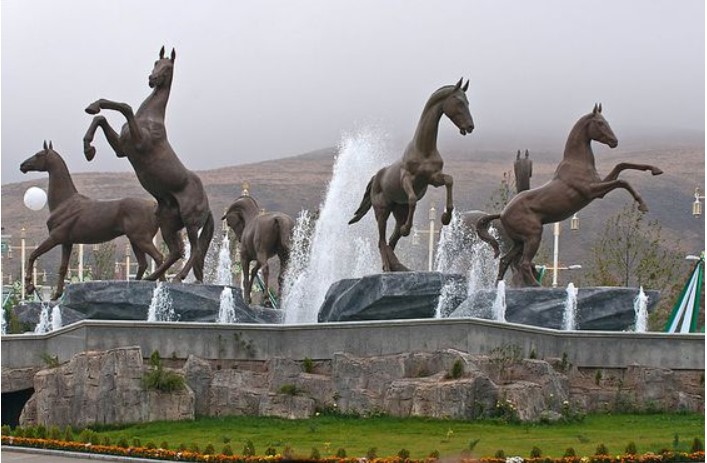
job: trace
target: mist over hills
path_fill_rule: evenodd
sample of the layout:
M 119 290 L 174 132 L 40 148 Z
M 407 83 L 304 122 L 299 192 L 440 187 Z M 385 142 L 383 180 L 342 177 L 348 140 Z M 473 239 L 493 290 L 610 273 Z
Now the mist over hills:
M 642 194 L 650 209 L 647 217 L 662 224 L 664 236 L 686 253 L 695 254 L 704 248 L 704 216 L 698 220 L 691 215 L 694 190 L 698 185 L 704 193 L 704 135 L 703 131 L 622 129 L 621 134 L 616 130 L 620 145 L 615 149 L 593 143 L 599 175 L 606 175 L 617 162 L 651 163 L 663 169 L 664 175 L 653 177 L 648 172 L 626 171 L 620 176 L 627 180 Z M 519 131 L 513 134 L 497 134 L 480 131 L 464 138 L 448 127 L 440 132 L 439 149 L 445 160 L 445 171 L 454 176 L 455 205 L 458 211 L 487 208 L 490 197 L 499 187 L 504 172 L 512 172 L 516 151 L 529 149 L 534 165 L 531 187 L 537 187 L 549 180 L 562 155 L 566 133 L 551 137 L 532 137 Z M 218 223 L 224 210 L 241 193 L 243 182 L 249 182 L 251 191 L 264 209 L 281 211 L 296 217 L 301 209 L 315 210 L 323 202 L 338 148 L 329 147 L 292 157 L 250 164 L 236 165 L 210 170 L 200 170 L 187 166 L 199 174 L 206 188 L 215 218 Z M 560 240 L 561 263 L 588 265 L 590 246 L 603 230 L 606 219 L 633 201 L 625 190 L 615 190 L 603 199 L 596 201 L 580 212 L 581 230 L 571 233 L 565 225 Z M 2 233 L 12 235 L 11 244 L 19 247 L 20 229 L 25 226 L 28 246 L 40 243 L 47 235 L 45 223 L 50 213 L 46 208 L 36 213 L 23 206 L 22 195 L 31 186 L 47 187 L 47 174 L 33 173 L 28 181 L 2 185 Z M 80 193 L 96 199 L 109 199 L 128 196 L 147 197 L 126 161 L 126 172 L 77 173 L 72 176 Z M 431 188 L 421 202 L 416 215 L 416 226 L 426 227 L 428 205 L 433 204 L 441 211 L 445 190 Z M 60 251 L 58 246 L 40 259 L 40 268 L 45 268 L 50 275 L 56 272 Z M 3 258 L 3 273 L 19 276 L 20 258 L 10 260 Z M 552 230 L 546 226 L 542 248 L 552 250 Z M 118 257 L 123 255 L 126 241 L 120 238 L 117 249 Z M 405 142 L 393 141 L 392 146 L 401 154 Z

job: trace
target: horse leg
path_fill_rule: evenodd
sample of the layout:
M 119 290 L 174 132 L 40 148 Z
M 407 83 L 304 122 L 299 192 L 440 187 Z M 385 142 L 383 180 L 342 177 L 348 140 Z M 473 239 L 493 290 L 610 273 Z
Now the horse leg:
M 25 286 L 26 294 L 32 294 L 36 289 L 32 281 L 33 270 L 36 259 L 50 250 L 59 244 L 55 239 L 50 236 L 50 237 L 40 244 L 30 255 L 28 261 L 25 275 L 23 276 L 25 280 Z
M 250 295 L 252 290 L 252 286 L 257 276 L 259 269 L 260 271 L 261 264 L 256 260 L 252 270 L 251 270 L 249 282 L 248 287 L 243 290 L 247 291 L 248 297 L 248 304 L 250 304 Z
M 384 273 L 392 271 L 388 255 L 389 255 L 388 250 L 389 248 L 386 242 L 386 236 L 385 238 L 387 221 L 391 211 L 387 208 L 374 206 L 374 212 L 378 227 L 379 237 L 378 246 L 382 261 Z
M 148 254 L 155 262 L 157 267 L 161 266 L 164 260 L 164 258 L 160 252 L 153 243 L 151 239 L 140 243 L 139 246 L 142 252 Z M 162 281 L 165 277 L 161 277 Z
M 244 302 L 248 305 L 250 304 L 251 300 L 250 296 L 251 292 L 252 283 L 250 279 L 250 259 L 241 252 L 240 260 L 242 271 L 242 289 Z
M 63 293 L 64 285 L 64 281 L 67 271 L 69 263 L 72 247 L 72 243 L 63 243 L 62 246 L 62 257 L 59 272 L 57 284 L 57 288 L 54 294 L 50 299 L 54 300 L 58 299 Z
M 88 114 L 95 115 L 102 109 L 106 109 L 118 111 L 126 118 L 130 132 L 133 144 L 140 145 L 143 141 L 142 133 L 134 115 L 132 108 L 127 103 L 121 103 L 105 99 L 99 99 L 88 106 L 85 110 Z
M 642 212 L 647 212 L 648 208 L 643 199 L 633 188 L 629 183 L 621 179 L 604 182 L 595 183 L 588 185 L 589 195 L 592 199 L 599 198 L 603 198 L 608 193 L 618 188 L 622 188 L 628 191 L 638 203 L 638 209 Z
M 505 254 L 501 258 L 499 264 L 499 269 L 497 279 L 499 281 L 503 280 L 507 271 L 508 267 L 515 262 L 517 262 L 523 250 L 523 244 L 518 242 L 514 240 L 511 249 Z
M 110 126 L 105 117 L 101 116 L 96 116 L 93 119 L 86 133 L 83 138 L 84 153 L 87 160 L 91 161 L 95 156 L 96 150 L 91 144 L 95 136 L 95 133 L 98 127 L 102 128 L 107 141 L 118 157 L 124 157 L 125 155 L 120 142 L 119 134 Z
M 453 176 L 440 172 L 431 177 L 431 184 L 436 187 L 445 186 L 446 190 L 446 209 L 441 218 L 442 224 L 447 226 L 450 222 L 452 217 L 453 205 Z
M 184 255 L 184 244 L 179 234 L 181 226 L 178 216 L 169 213 L 168 209 L 158 206 L 158 221 L 163 239 L 169 251 L 168 257 L 156 268 L 155 272 L 145 278 L 145 280 L 153 281 L 158 279 L 162 279 L 167 270 Z
M 137 280 L 141 280 L 144 273 L 147 268 L 147 264 L 146 255 L 144 251 L 134 242 L 130 240 L 131 247 L 135 255 L 138 262 L 138 267 L 135 279 Z
M 635 170 L 646 171 L 650 170 L 653 176 L 663 174 L 662 170 L 654 166 L 646 164 L 622 163 L 618 163 L 613 169 L 603 180 L 605 182 L 615 180 L 617 179 L 620 172 L 624 170 Z
M 408 197 L 408 214 L 405 223 L 400 228 L 400 232 L 402 236 L 408 236 L 412 228 L 413 218 L 416 207 L 417 197 L 413 187 L 412 176 L 408 171 L 404 170 L 401 176 L 401 184 Z
M 278 284 L 277 297 L 278 301 L 281 301 L 282 294 L 282 290 L 284 283 L 284 279 L 288 264 L 289 264 L 290 252 L 289 247 L 283 247 L 278 250 L 277 254 L 279 258 L 280 262 L 280 268 L 278 276 Z
M 183 281 L 186 277 L 191 269 L 195 268 L 195 278 L 199 283 L 203 283 L 203 272 L 198 271 L 204 269 L 198 269 L 197 270 L 194 265 L 201 251 L 198 238 L 198 231 L 197 226 L 191 225 L 186 227 L 187 235 L 191 247 L 190 255 L 187 261 L 175 278 L 178 281 Z
M 527 286 L 541 286 L 535 277 L 534 266 L 532 261 L 536 254 L 540 246 L 542 233 L 539 234 L 532 234 L 524 237 L 523 242 L 523 250 L 519 268 L 522 278 L 523 283 Z
M 264 295 L 263 302 L 264 307 L 269 305 L 269 267 L 267 255 L 263 253 L 259 253 L 258 257 L 258 261 L 262 269 L 263 279 L 263 283 L 264 287 L 263 291 Z
M 394 205 L 392 212 L 395 219 L 395 225 L 393 233 L 389 239 L 388 244 L 393 251 L 402 235 L 400 232 L 401 225 L 403 224 L 406 219 L 408 213 L 408 209 L 407 205 Z

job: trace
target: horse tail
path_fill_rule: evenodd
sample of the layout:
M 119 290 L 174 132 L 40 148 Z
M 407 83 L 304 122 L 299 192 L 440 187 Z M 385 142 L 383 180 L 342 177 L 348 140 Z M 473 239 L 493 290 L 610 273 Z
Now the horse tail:
M 493 220 L 500 218 L 500 214 L 487 214 L 478 220 L 476 226 L 476 230 L 478 235 L 480 239 L 487 243 L 491 245 L 494 251 L 494 258 L 497 258 L 499 256 L 500 252 L 499 244 L 495 238 L 489 233 L 488 229 L 489 223 Z
M 278 239 L 277 247 L 279 255 L 281 259 L 281 267 L 286 268 L 289 260 L 290 252 L 290 242 L 292 230 L 294 225 L 292 221 L 289 217 L 276 217 L 274 221 L 274 231 Z
M 207 219 L 198 238 L 200 253 L 196 256 L 194 265 L 197 266 L 203 270 L 205 261 L 205 258 L 214 233 L 214 220 L 212 212 L 208 211 Z
M 371 191 L 375 176 L 373 176 L 369 182 L 359 207 L 355 213 L 353 218 L 348 222 L 349 225 L 357 222 L 364 217 L 372 205 L 371 198 Z

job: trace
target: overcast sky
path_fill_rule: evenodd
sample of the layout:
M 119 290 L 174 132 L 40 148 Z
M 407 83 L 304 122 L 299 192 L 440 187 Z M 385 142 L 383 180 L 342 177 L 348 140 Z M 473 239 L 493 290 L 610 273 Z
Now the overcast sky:
M 89 164 L 82 155 L 82 138 L 92 118 L 82 110 L 99 97 L 129 103 L 135 110 L 150 92 L 146 79 L 162 45 L 176 50 L 175 74 L 166 122 L 170 142 L 188 169 L 202 170 L 294 155 L 337 144 L 343 134 L 363 124 L 375 123 L 397 139 L 410 139 L 427 97 L 440 86 L 454 83 L 461 77 L 470 78 L 470 108 L 476 124 L 471 143 L 494 133 L 566 133 L 577 118 L 599 101 L 620 140 L 620 127 L 705 129 L 705 0 L 603 0 L 581 1 L 550 0 L 412 1 L 408 0 L 290 1 L 1 0 L 1 28 L 2 184 L 42 177 L 39 173 L 21 175 L 18 163 L 40 149 L 43 139 L 51 139 L 73 172 L 131 170 L 128 160 L 116 158 L 99 129 L 96 138 L 97 157 Z M 118 131 L 125 120 L 114 112 L 102 111 Z M 449 120 L 441 122 L 442 133 L 455 132 Z

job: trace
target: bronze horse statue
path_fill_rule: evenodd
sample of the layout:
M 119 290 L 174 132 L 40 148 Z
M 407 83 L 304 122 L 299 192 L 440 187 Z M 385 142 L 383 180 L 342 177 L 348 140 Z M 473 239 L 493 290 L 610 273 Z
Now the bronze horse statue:
M 288 263 L 290 252 L 290 241 L 295 221 L 289 216 L 283 213 L 275 212 L 260 213 L 260 209 L 255 199 L 249 195 L 242 195 L 231 204 L 222 218 L 234 232 L 239 242 L 239 255 L 243 273 L 243 298 L 246 303 L 250 305 L 250 295 L 253 282 L 259 269 L 263 268 L 264 294 L 269 294 L 269 268 L 268 259 L 276 255 L 280 258 L 280 269 L 278 277 L 278 301 L 280 297 L 284 274 Z M 251 277 L 250 262 L 256 260 Z
M 474 124 L 469 109 L 469 103 L 465 93 L 469 87 L 469 82 L 462 86 L 463 78 L 455 85 L 443 86 L 432 94 L 425 105 L 413 138 L 404 151 L 402 159 L 378 171 L 369 182 L 360 205 L 349 224 L 357 223 L 373 206 L 379 233 L 379 246 L 384 272 L 409 270 L 400 263 L 394 252 L 397 243 L 402 236 L 408 236 L 411 231 L 416 204 L 426 193 L 428 186 L 446 186 L 446 209 L 442 216 L 442 224 L 449 225 L 453 209 L 453 177 L 442 172 L 444 162 L 436 147 L 439 122 L 443 113 L 453 122 L 463 135 L 473 132 Z M 388 242 L 385 240 L 387 221 L 392 212 L 396 222 L 394 230 Z
M 185 227 L 191 250 L 190 257 L 174 279 L 181 282 L 192 268 L 197 281 L 203 282 L 204 259 L 214 233 L 214 222 L 207 196 L 201 181 L 195 173 L 185 168 L 168 142 L 164 120 L 173 77 L 175 54 L 173 49 L 170 58 L 164 58 L 163 46 L 147 82 L 153 90 L 134 114 L 129 104 L 103 99 L 95 101 L 84 110 L 89 114 L 96 114 L 104 108 L 120 112 L 127 120 L 118 135 L 103 116 L 94 117 L 83 139 L 85 156 L 90 161 L 94 158 L 96 150 L 91 144 L 98 126 L 102 129 L 108 142 L 118 157 L 127 157 L 132 165 L 141 184 L 157 201 L 157 215 L 162 234 L 169 251 L 167 258 L 147 279 L 154 280 L 162 276 L 184 254 L 184 245 L 179 233 Z
M 592 112 L 581 117 L 573 127 L 567 139 L 563 158 L 549 182 L 537 188 L 525 191 L 515 196 L 499 214 L 488 215 L 480 219 L 477 224 L 479 237 L 492 246 L 496 257 L 500 254 L 498 243 L 488 232 L 488 222 L 499 218 L 506 233 L 512 241 L 511 249 L 501 257 L 497 280 L 502 280 L 509 265 L 517 262 L 524 286 L 539 286 L 532 261 L 540 245 L 544 225 L 564 220 L 576 213 L 593 201 L 618 188 L 626 189 L 637 202 L 639 211 L 647 212 L 648 208 L 643 199 L 627 181 L 617 178 L 621 171 L 630 169 L 648 171 L 655 175 L 661 174 L 663 170 L 647 164 L 619 163 L 603 180 L 595 169 L 595 160 L 591 145 L 592 140 L 605 144 L 614 149 L 619 143 L 603 114 L 601 104 L 595 105 Z
M 56 299 L 62 295 L 65 277 L 73 244 L 94 244 L 106 242 L 122 235 L 126 235 L 138 261 L 138 270 L 135 279 L 141 279 L 147 267 L 145 254 L 149 254 L 159 266 L 164 258 L 154 245 L 152 240 L 158 230 L 155 202 L 151 200 L 132 198 L 103 201 L 93 200 L 79 193 L 76 188 L 63 158 L 54 150 L 52 144 L 44 142 L 43 149 L 20 164 L 20 170 L 24 173 L 32 171 L 49 172 L 48 193 L 48 204 L 50 215 L 47 221 L 49 237 L 38 246 L 30 255 L 25 276 L 25 283 L 28 293 L 34 292 L 35 288 L 31 281 L 34 262 L 40 256 L 60 244 L 62 245 L 62 258 L 59 271 L 57 287 L 52 299 Z

